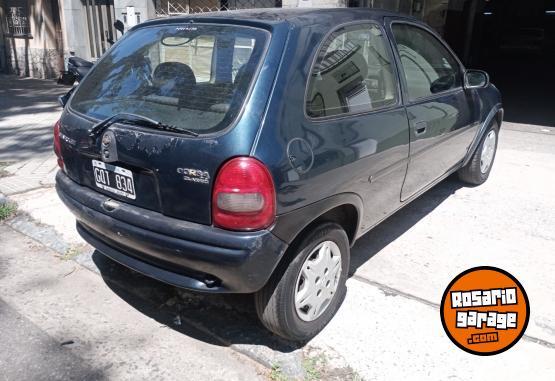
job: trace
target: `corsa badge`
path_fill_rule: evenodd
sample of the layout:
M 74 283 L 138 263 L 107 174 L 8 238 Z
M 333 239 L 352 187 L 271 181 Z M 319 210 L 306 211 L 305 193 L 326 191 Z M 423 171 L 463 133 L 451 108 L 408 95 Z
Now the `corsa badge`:
M 201 184 L 209 184 L 210 176 L 208 171 L 196 169 L 188 168 L 177 168 L 177 173 L 183 176 L 183 180 L 190 182 L 193 182 Z

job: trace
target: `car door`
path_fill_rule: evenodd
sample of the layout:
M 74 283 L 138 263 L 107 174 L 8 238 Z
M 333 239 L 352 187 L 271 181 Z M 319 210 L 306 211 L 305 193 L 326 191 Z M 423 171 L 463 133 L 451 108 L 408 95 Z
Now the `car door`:
M 316 186 L 310 191 L 321 199 L 344 191 L 355 192 L 361 196 L 365 207 L 360 229 L 367 230 L 400 206 L 399 195 L 408 164 L 408 124 L 405 111 L 402 105 L 394 58 L 388 38 L 382 26 L 374 22 L 362 22 L 338 27 L 321 46 L 311 70 L 306 92 L 306 118 L 300 130 L 307 132 L 307 137 L 314 149 L 314 165 L 308 176 L 314 176 Z
M 464 157 L 474 137 L 476 124 L 472 117 L 471 96 L 463 89 L 463 69 L 461 64 L 444 43 L 434 34 L 424 26 L 406 21 L 392 20 L 389 25 L 398 64 L 400 77 L 403 85 L 403 92 L 410 128 L 410 159 L 406 178 L 402 188 L 401 197 L 403 201 L 418 193 L 457 165 Z

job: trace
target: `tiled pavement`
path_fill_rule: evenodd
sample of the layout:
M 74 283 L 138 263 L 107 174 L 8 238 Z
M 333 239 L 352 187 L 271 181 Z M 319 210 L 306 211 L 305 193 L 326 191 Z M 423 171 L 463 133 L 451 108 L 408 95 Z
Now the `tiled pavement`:
M 57 97 L 67 91 L 68 87 L 57 85 L 53 80 L 41 80 L 26 78 L 19 78 L 15 76 L 0 75 L 0 193 L 11 195 L 42 187 L 52 186 L 57 165 L 52 149 L 52 127 L 61 114 L 61 108 L 57 102 Z
M 54 179 L 57 167 L 56 157 L 53 155 L 42 155 L 40 157 L 13 164 L 2 169 L 8 175 L 0 178 L 0 193 L 7 195 L 11 195 L 28 191 L 36 188 L 54 186 Z

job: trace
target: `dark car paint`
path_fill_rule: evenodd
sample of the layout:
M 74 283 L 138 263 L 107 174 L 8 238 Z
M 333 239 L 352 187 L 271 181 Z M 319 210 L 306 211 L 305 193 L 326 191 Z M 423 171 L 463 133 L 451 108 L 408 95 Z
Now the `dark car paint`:
M 400 75 L 410 129 L 410 161 L 401 194 L 401 202 L 417 194 L 429 184 L 460 163 L 461 159 L 467 152 L 479 126 L 479 115 L 472 98 L 472 92 L 464 89 L 461 81 L 461 86 L 443 93 L 414 101 L 408 99 L 407 87 L 404 75 Z M 435 37 L 457 61 L 461 74 L 465 68 L 450 48 L 437 35 L 432 29 L 418 23 L 386 17 L 387 30 L 391 41 L 395 41 L 391 29 L 393 24 L 401 22 L 426 30 Z M 400 56 L 394 49 L 397 65 L 400 66 Z
M 115 260 L 136 270 L 177 286 L 198 289 L 205 292 L 250 292 L 258 290 L 268 279 L 281 255 L 287 248 L 287 244 L 268 231 L 264 230 L 253 232 L 232 232 L 203 225 L 167 217 L 155 212 L 122 203 L 116 208 L 107 209 L 104 202 L 109 198 L 86 187 L 78 185 L 60 171 L 56 178 L 56 187 L 61 199 L 73 212 L 77 218 L 77 229 L 86 241 Z M 217 281 L 209 288 L 204 281 L 215 278 L 226 281 L 224 287 Z M 138 261 L 132 258 L 141 258 L 143 263 L 137 267 Z
M 354 211 L 351 222 L 351 242 L 455 170 L 471 155 L 491 119 L 502 117 L 499 92 L 491 85 L 482 89 L 457 89 L 425 101 L 409 104 L 404 96 L 404 83 L 398 78 L 400 91 L 398 104 L 375 112 L 324 119 L 310 119 L 305 112 L 305 95 L 308 78 L 318 47 L 330 32 L 344 24 L 375 22 L 382 26 L 391 39 L 388 23 L 392 20 L 407 20 L 429 30 L 423 23 L 387 12 L 360 9 L 306 10 L 287 10 L 283 9 L 230 12 L 149 21 L 133 29 L 168 23 L 202 22 L 246 25 L 270 30 L 272 35 L 266 56 L 247 102 L 235 125 L 216 135 L 195 137 L 119 125 L 109 127 L 116 135 L 119 163 L 139 173 L 136 179 L 138 186 L 153 190 L 146 197 L 136 201 L 122 200 L 122 211 L 108 212 L 102 207 L 103 203 L 118 196 L 93 190 L 90 159 L 100 157 L 98 142 L 92 145 L 85 134 L 95 122 L 66 107 L 62 116 L 62 151 L 69 178 L 61 172 L 57 179 L 57 188 L 63 200 L 77 216 L 80 234 L 105 254 L 152 277 L 183 287 L 212 292 L 254 292 L 263 286 L 279 262 L 288 246 L 312 221 L 335 207 L 347 205 Z M 276 187 L 277 205 L 276 223 L 267 230 L 255 233 L 226 232 L 211 226 L 210 200 L 212 183 L 220 166 L 230 157 L 250 155 L 262 161 L 270 170 Z M 175 169 L 185 167 L 207 170 L 211 176 L 209 185 L 183 182 Z M 246 254 L 236 262 L 234 254 L 216 255 L 221 247 L 242 248 Z M 426 120 L 428 132 L 416 139 L 411 125 Z M 202 282 L 206 275 L 217 277 L 222 282 L 209 288 Z M 186 224 L 183 234 L 166 230 L 165 226 Z M 207 245 L 201 250 L 194 243 Z M 211 240 L 218 234 L 219 244 Z M 210 259 L 211 244 L 215 255 Z
M 256 23 L 248 23 L 261 28 L 272 30 L 272 37 L 267 50 L 267 57 L 259 71 L 260 73 L 251 90 L 250 100 L 244 107 L 235 124 L 221 132 L 196 138 L 181 134 L 115 124 L 109 129 L 115 133 L 119 162 L 127 166 L 137 174 L 134 182 L 142 197 L 134 201 L 100 190 L 111 197 L 170 216 L 204 224 L 211 224 L 211 184 L 187 182 L 177 172 L 177 168 L 192 168 L 209 172 L 212 180 L 223 162 L 231 157 L 249 154 L 255 138 L 279 63 L 288 32 L 287 24 L 271 25 Z M 100 160 L 100 138 L 93 143 L 88 139 L 88 131 L 96 121 L 77 113 L 72 109 L 70 101 L 61 118 L 61 133 L 77 141 L 75 145 L 65 144 L 62 148 L 69 176 L 80 184 L 93 187 L 94 177 L 92 173 L 91 159 Z

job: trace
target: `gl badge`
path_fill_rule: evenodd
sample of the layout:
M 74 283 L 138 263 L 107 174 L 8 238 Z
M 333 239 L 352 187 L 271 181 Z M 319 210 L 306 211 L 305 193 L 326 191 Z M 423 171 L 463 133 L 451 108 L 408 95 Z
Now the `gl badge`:
M 115 134 L 111 131 L 107 131 L 102 135 L 101 146 L 101 154 L 103 162 L 114 162 L 118 160 L 117 153 L 117 148 Z

